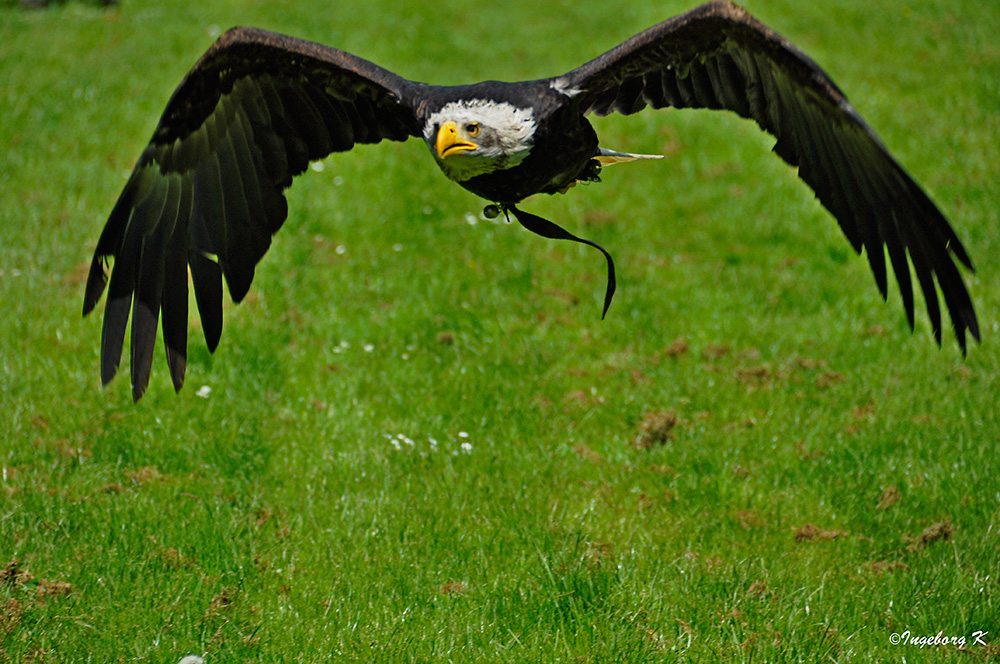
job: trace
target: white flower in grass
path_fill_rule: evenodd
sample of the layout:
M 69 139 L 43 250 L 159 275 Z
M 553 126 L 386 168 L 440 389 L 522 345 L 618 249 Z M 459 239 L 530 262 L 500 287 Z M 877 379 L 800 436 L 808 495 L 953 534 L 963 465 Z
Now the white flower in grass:
M 196 395 L 199 397 L 206 399 L 210 396 L 212 389 L 209 385 L 203 385 L 197 390 Z
M 471 454 L 472 450 L 472 446 L 471 443 L 467 442 L 463 442 L 461 445 L 461 449 L 464 454 Z

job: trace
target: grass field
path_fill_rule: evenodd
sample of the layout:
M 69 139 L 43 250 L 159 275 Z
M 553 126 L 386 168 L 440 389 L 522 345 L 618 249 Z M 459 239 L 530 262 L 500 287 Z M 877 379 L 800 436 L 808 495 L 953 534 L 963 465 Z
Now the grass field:
M 540 238 L 479 216 L 483 203 L 442 178 L 420 142 L 360 147 L 301 177 L 289 193 L 290 213 L 243 304 L 229 307 L 220 349 L 210 356 L 193 320 L 186 387 L 174 395 L 159 345 L 149 393 L 133 406 L 127 372 L 102 391 L 98 371 L 100 317 L 80 318 L 86 268 L 102 225 L 173 88 L 221 28 L 247 23 L 339 46 L 414 79 L 441 83 L 534 78 L 563 73 L 649 25 L 693 6 L 692 2 L 477 3 L 129 0 L 110 10 L 75 0 L 32 13 L 7 0 L 0 13 L 0 662 L 174 662 L 192 652 L 214 662 L 711 662 L 986 661 L 1000 656 L 1000 352 L 1000 193 L 996 184 L 1000 159 L 1000 4 L 970 0 L 903 2 L 752 0 L 747 8 L 816 57 L 950 218 L 978 267 L 968 279 L 985 338 L 963 359 L 952 338 L 936 348 L 922 306 L 911 336 L 895 287 L 883 305 L 866 265 L 756 127 L 724 114 L 669 111 L 595 120 L 605 146 L 668 155 L 668 160 L 608 168 L 602 183 L 524 206 L 604 245 L 617 259 L 620 289 L 606 320 L 599 320 L 605 264 L 594 250 Z M 965 645 L 921 645 L 937 635 L 965 638 Z

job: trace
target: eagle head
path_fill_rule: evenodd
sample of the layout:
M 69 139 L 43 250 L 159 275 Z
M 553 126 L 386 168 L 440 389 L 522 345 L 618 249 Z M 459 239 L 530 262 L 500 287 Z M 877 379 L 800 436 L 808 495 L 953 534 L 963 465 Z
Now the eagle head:
M 449 103 L 429 117 L 425 125 L 424 138 L 440 167 L 449 178 L 457 182 L 463 182 L 477 176 L 515 167 L 527 157 L 532 147 L 536 124 L 532 108 L 518 108 L 508 103 L 476 99 Z

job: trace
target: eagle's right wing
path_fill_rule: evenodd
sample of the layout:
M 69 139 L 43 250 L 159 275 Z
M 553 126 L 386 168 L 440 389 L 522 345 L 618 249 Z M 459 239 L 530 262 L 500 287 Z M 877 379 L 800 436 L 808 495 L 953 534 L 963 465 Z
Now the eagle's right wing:
M 283 191 L 313 161 L 336 151 L 348 151 L 357 143 L 376 143 L 384 139 L 401 141 L 421 133 L 409 100 L 415 84 L 358 57 L 326 46 L 250 28 L 235 28 L 222 35 L 186 76 L 170 100 L 150 143 L 143 151 L 99 239 L 85 291 L 84 316 L 95 307 L 108 281 L 104 268 L 109 259 L 114 259 L 103 325 L 101 359 L 102 380 L 106 385 L 117 372 L 130 312 L 132 319 L 131 364 L 133 398 L 138 401 L 148 384 L 158 320 L 162 315 L 164 343 L 175 390 L 182 386 L 186 365 L 188 301 L 188 270 L 189 266 L 208 348 L 216 348 L 222 330 L 222 275 L 234 301 L 240 301 L 249 290 L 255 267 L 288 214 Z

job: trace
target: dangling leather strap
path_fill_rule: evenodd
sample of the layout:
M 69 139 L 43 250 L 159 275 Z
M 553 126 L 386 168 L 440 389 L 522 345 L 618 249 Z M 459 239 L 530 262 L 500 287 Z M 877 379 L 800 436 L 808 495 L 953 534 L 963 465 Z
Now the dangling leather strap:
M 506 216 L 508 211 L 512 212 L 519 223 L 526 229 L 545 238 L 554 239 L 568 240 L 588 245 L 601 251 L 607 260 L 608 270 L 607 284 L 602 319 L 606 315 L 616 289 L 616 282 L 614 264 L 611 255 L 601 246 L 591 241 L 577 237 L 552 222 L 532 214 L 520 210 L 511 204 L 501 206 Z

